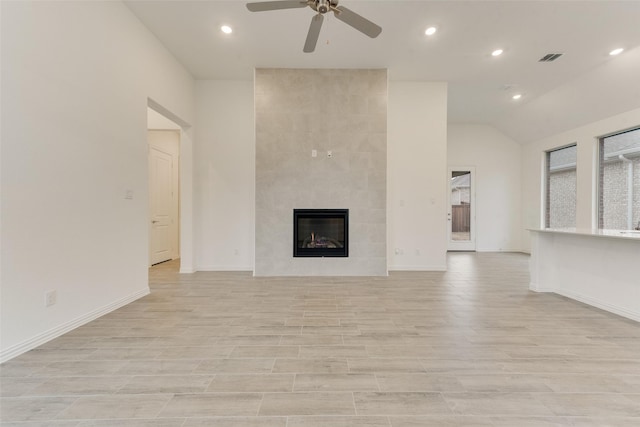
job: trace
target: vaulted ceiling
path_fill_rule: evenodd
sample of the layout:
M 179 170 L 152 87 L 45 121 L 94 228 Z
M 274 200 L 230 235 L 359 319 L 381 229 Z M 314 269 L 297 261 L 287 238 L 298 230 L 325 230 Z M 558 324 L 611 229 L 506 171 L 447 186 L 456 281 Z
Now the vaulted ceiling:
M 388 68 L 391 81 L 443 81 L 449 84 L 449 121 L 453 123 L 481 123 L 493 125 L 519 142 L 529 142 L 599 119 L 640 107 L 640 1 L 520 1 L 423 1 L 341 0 L 341 4 L 383 27 L 380 37 L 371 39 L 335 18 L 331 13 L 326 15 L 315 52 L 303 54 L 302 49 L 313 12 L 307 8 L 251 13 L 242 1 L 177 1 L 126 1 L 127 6 L 197 79 L 252 79 L 255 67 L 310 68 Z M 554 62 L 538 62 L 547 53 L 563 53 Z M 423 33 L 430 25 L 439 30 L 430 38 Z M 224 23 L 234 29 L 228 36 L 219 30 Z M 608 52 L 619 47 L 626 49 L 620 55 L 612 56 Z M 501 48 L 504 53 L 495 57 L 490 53 Z M 523 95 L 518 101 L 511 98 L 516 92 Z

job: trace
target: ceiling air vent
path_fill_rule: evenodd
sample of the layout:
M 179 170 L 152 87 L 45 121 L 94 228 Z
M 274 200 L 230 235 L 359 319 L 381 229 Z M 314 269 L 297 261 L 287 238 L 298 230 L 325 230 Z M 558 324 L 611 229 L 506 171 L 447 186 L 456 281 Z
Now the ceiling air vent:
M 539 62 L 550 62 L 554 61 L 563 55 L 562 53 L 550 53 L 548 54 L 547 54 L 540 59 L 539 58 Z

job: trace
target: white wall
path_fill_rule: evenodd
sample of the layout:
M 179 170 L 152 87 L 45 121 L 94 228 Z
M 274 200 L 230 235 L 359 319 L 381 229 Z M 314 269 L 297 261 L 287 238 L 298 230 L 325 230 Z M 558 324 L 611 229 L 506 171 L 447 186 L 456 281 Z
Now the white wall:
M 196 217 L 195 222 L 196 270 L 253 270 L 255 238 L 255 148 L 254 125 L 254 94 L 252 81 L 198 81 L 196 87 L 198 133 L 195 146 L 194 183 Z
M 476 222 L 476 251 L 521 251 L 521 156 L 522 146 L 491 126 L 468 124 L 451 124 L 448 128 L 448 139 L 447 154 L 449 166 L 475 166 Z
M 446 270 L 446 265 L 447 141 L 447 83 L 411 82 L 393 82 L 389 83 L 387 183 L 388 187 L 387 209 L 388 251 L 388 270 Z M 402 253 L 396 254 L 396 248 Z
M 640 125 L 640 108 L 607 118 L 523 146 L 522 160 L 523 208 L 523 249 L 529 253 L 531 245 L 528 228 L 539 228 L 543 225 L 541 221 L 543 169 L 543 156 L 545 151 L 573 143 L 577 143 L 577 188 L 576 229 L 591 229 L 596 226 L 595 217 L 596 208 L 595 203 L 597 152 L 598 137 Z
M 149 130 L 176 130 L 178 131 L 182 128 L 176 123 L 152 109 L 153 108 L 147 108 L 147 126 Z
M 148 229 L 147 135 L 147 102 L 150 97 L 187 122 L 194 123 L 194 83 L 192 78 L 123 4 L 115 2 L 2 2 L 2 246 L 1 359 L 7 359 L 147 293 Z M 47 308 L 44 304 L 45 291 L 57 289 L 58 304 Z M 124 199 L 126 190 L 133 190 L 133 200 Z M 187 148 L 191 143 L 188 136 L 183 141 Z
M 446 83 L 389 82 L 387 188 L 388 266 L 390 270 L 444 270 L 446 266 L 446 202 L 447 132 L 446 124 L 447 94 Z M 254 241 L 255 161 L 253 83 L 249 81 L 197 81 L 197 132 L 195 170 L 196 214 L 195 225 L 197 268 L 201 270 L 253 270 Z M 395 255 L 395 247 L 403 249 L 404 255 Z M 229 246 L 228 241 L 236 242 L 237 246 Z M 415 255 L 415 249 L 420 249 L 420 255 Z M 237 256 L 233 252 L 236 247 L 239 252 Z

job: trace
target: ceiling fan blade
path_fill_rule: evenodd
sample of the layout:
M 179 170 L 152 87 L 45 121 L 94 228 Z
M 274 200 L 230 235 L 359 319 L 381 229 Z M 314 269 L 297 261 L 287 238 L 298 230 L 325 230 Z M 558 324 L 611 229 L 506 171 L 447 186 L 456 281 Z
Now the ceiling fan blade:
M 338 6 L 333 9 L 336 18 L 351 26 L 357 30 L 372 38 L 377 37 L 382 32 L 382 28 L 358 14 L 342 6 Z
M 273 1 L 259 2 L 247 3 L 246 5 L 249 11 L 256 12 L 276 10 L 286 9 L 301 8 L 307 7 L 308 5 L 307 1 L 293 0 L 283 0 L 279 1 Z
M 318 40 L 324 17 L 322 14 L 316 14 L 312 19 L 307 36 L 303 50 L 306 53 L 310 53 L 314 51 Z

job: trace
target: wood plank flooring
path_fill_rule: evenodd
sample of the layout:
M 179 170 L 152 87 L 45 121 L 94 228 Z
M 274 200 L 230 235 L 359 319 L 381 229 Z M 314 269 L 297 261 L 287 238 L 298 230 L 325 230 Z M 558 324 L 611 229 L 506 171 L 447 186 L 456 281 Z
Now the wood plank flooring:
M 253 278 L 249 273 L 203 272 L 179 276 L 175 261 L 150 269 L 151 294 L 0 366 L 1 422 L 6 426 L 255 427 L 578 426 L 640 426 L 640 324 L 552 294 L 536 294 L 528 291 L 528 256 L 521 254 L 454 253 L 448 256 L 449 272 L 403 272 L 384 277 Z

